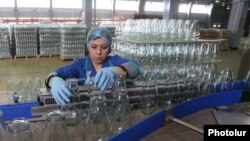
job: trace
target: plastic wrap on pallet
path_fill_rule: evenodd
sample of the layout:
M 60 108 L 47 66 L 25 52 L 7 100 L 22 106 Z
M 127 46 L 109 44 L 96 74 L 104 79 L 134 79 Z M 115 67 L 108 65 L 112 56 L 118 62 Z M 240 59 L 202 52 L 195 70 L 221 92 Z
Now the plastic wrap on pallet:
M 10 40 L 9 31 L 10 27 L 9 29 L 9 25 L 5 24 L 0 24 L 0 58 L 10 58 L 11 56 Z
M 32 24 L 17 24 L 19 25 L 14 25 L 14 33 L 15 39 L 16 53 L 16 57 L 29 56 L 37 56 L 38 54 L 38 39 L 37 37 L 38 25 Z
M 44 56 L 59 55 L 59 50 L 61 43 L 60 45 L 61 39 L 61 31 L 60 26 L 59 24 L 47 23 L 45 24 L 40 24 L 39 27 L 39 37 L 40 43 L 39 41 L 40 47 L 40 56 Z
M 60 57 L 63 59 L 73 59 L 78 58 L 84 56 L 85 52 L 84 53 L 85 47 L 85 42 L 87 34 L 87 29 L 85 25 L 81 24 L 65 24 L 63 25 L 62 26 L 61 36 L 61 40 Z

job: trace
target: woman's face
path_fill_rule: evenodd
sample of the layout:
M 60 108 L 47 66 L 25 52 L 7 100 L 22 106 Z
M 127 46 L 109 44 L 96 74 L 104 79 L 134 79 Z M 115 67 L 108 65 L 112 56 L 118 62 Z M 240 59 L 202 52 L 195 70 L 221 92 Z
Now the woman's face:
M 101 38 L 96 38 L 98 39 L 93 40 L 89 46 L 88 45 L 89 55 L 93 63 L 100 64 L 102 64 L 107 57 L 109 53 L 110 48 L 108 44 L 105 40 Z

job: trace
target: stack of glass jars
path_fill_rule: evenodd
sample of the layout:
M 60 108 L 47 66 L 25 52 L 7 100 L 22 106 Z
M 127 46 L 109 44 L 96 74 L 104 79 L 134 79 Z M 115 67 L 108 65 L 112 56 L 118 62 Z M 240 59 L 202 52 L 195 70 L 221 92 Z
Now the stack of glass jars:
M 60 25 L 51 23 L 46 23 L 44 24 L 40 24 L 39 26 L 39 30 L 40 48 L 40 56 L 44 56 L 59 55 L 59 50 L 61 43 L 60 45 L 61 38 L 61 34 Z
M 32 24 L 17 24 L 19 25 L 14 25 L 15 44 L 16 50 L 16 57 L 29 56 L 37 56 L 38 54 L 38 38 L 37 33 L 38 29 L 38 25 Z
M 11 25 L 9 30 L 10 42 L 10 52 L 12 56 L 14 56 L 16 51 L 15 49 L 16 49 L 15 45 L 16 46 L 15 40 L 14 27 L 12 26 Z
M 84 56 L 85 46 L 85 42 L 87 34 L 87 29 L 85 25 L 81 24 L 63 24 L 62 27 L 61 44 L 60 53 L 60 57 L 63 59 L 73 59 Z
M 177 20 L 173 19 L 169 20 L 147 19 L 141 19 L 139 20 L 126 20 L 117 25 L 116 32 L 117 37 L 112 47 L 112 54 L 135 60 L 141 67 L 142 75 L 136 80 L 143 81 L 142 86 L 142 95 L 140 95 L 140 104 L 142 109 L 146 109 L 144 113 L 152 113 L 150 109 L 155 109 L 154 106 L 159 104 L 160 105 L 167 106 L 189 99 L 205 92 L 207 92 L 206 86 L 215 79 L 214 75 L 216 71 L 216 63 L 220 62 L 220 55 L 219 46 L 220 40 L 199 40 L 195 38 L 199 34 L 198 21 L 184 20 Z M 155 85 L 150 83 L 155 82 Z
M 9 58 L 11 57 L 10 44 L 9 30 L 9 26 L 6 24 L 0 24 L 0 34 L 1 32 L 0 37 L 0 58 Z
M 218 42 L 214 41 L 200 41 L 178 42 L 133 42 L 125 40 L 119 40 L 119 39 L 114 42 L 113 47 L 112 53 L 115 54 L 128 58 L 132 59 L 136 61 L 142 65 L 150 65 L 154 64 L 155 65 L 178 64 L 185 63 L 183 64 L 194 63 L 210 63 L 218 61 L 220 58 L 220 54 L 218 44 Z
M 134 60 L 141 65 L 142 75 L 141 79 L 146 77 L 152 72 L 157 79 L 165 79 L 170 72 L 175 72 L 178 78 L 185 79 L 189 70 L 196 70 L 200 72 L 200 75 L 206 69 L 210 70 L 215 68 L 214 64 L 220 62 L 220 53 L 218 45 L 218 42 L 214 41 L 197 41 L 175 42 L 134 42 L 126 40 L 118 39 L 113 43 L 112 53 L 116 55 L 120 55 L 120 56 Z
M 177 19 L 179 20 L 173 19 L 169 20 L 149 19 L 141 19 L 135 20 L 130 19 L 121 22 L 117 25 L 116 30 L 116 37 L 126 39 L 140 41 L 168 41 L 185 40 L 189 40 L 198 35 L 199 33 L 199 28 L 198 21 L 196 20 L 187 20 Z

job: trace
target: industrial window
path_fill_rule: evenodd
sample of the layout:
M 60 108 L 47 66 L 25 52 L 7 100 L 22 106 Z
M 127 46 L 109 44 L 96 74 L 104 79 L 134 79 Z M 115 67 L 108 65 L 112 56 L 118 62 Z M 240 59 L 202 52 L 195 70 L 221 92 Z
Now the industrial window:
M 189 13 L 187 12 L 189 11 L 188 4 L 184 3 L 180 3 L 179 5 L 178 12 L 181 13 Z
M 52 0 L 52 4 L 53 8 L 71 8 L 78 9 L 82 9 L 82 0 Z
M 17 0 L 17 7 L 36 7 L 45 8 L 49 8 L 50 6 L 50 0 Z
M 194 4 L 191 9 L 191 13 L 197 13 L 204 14 L 208 14 L 209 6 L 208 5 Z
M 0 0 L 0 7 L 15 7 L 14 0 Z
M 126 10 L 133 11 L 137 11 L 138 7 L 138 2 L 136 1 L 128 1 L 116 0 L 115 6 L 116 10 Z
M 113 6 L 112 5 L 112 0 L 96 0 L 96 9 L 100 9 L 111 10 Z
M 145 11 L 152 11 L 159 12 L 163 12 L 163 5 L 164 7 L 163 2 L 146 2 L 145 7 Z

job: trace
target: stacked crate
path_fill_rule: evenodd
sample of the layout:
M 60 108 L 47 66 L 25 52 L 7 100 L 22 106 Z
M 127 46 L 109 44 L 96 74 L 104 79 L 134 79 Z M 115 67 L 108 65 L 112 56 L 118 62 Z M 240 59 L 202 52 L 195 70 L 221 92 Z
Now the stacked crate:
M 40 56 L 50 56 L 50 57 L 55 55 L 59 55 L 59 51 L 61 43 L 60 44 L 61 38 L 61 32 L 60 25 L 56 24 L 48 23 L 46 24 L 41 24 L 39 27 L 39 37 L 40 43 L 39 41 L 40 49 Z
M 0 58 L 10 58 L 12 57 L 11 53 L 10 42 L 9 30 L 9 26 L 6 24 L 0 24 Z
M 62 60 L 75 59 L 84 56 L 85 52 L 85 42 L 87 34 L 87 30 L 86 25 L 80 24 L 66 24 L 62 25 L 61 45 L 60 52 L 60 57 Z
M 221 42 L 220 46 L 220 50 L 228 50 L 229 48 L 229 47 L 230 31 L 225 29 L 200 29 L 200 34 L 199 38 L 202 39 L 212 40 L 217 39 L 222 39 Z
M 213 29 L 200 29 L 200 33 L 199 38 L 202 39 L 218 39 L 219 34 L 220 33 L 216 31 L 218 30 Z
M 37 36 L 38 26 L 34 24 L 22 24 L 18 25 L 14 25 L 14 29 L 15 43 L 16 50 L 15 57 L 31 57 L 36 56 L 37 58 L 38 52 L 38 40 Z
M 219 33 L 218 38 L 221 39 L 225 39 L 223 40 L 222 40 L 220 46 L 220 50 L 228 50 L 229 48 L 229 42 L 231 33 L 230 30 L 222 29 L 216 31 L 220 32 Z

